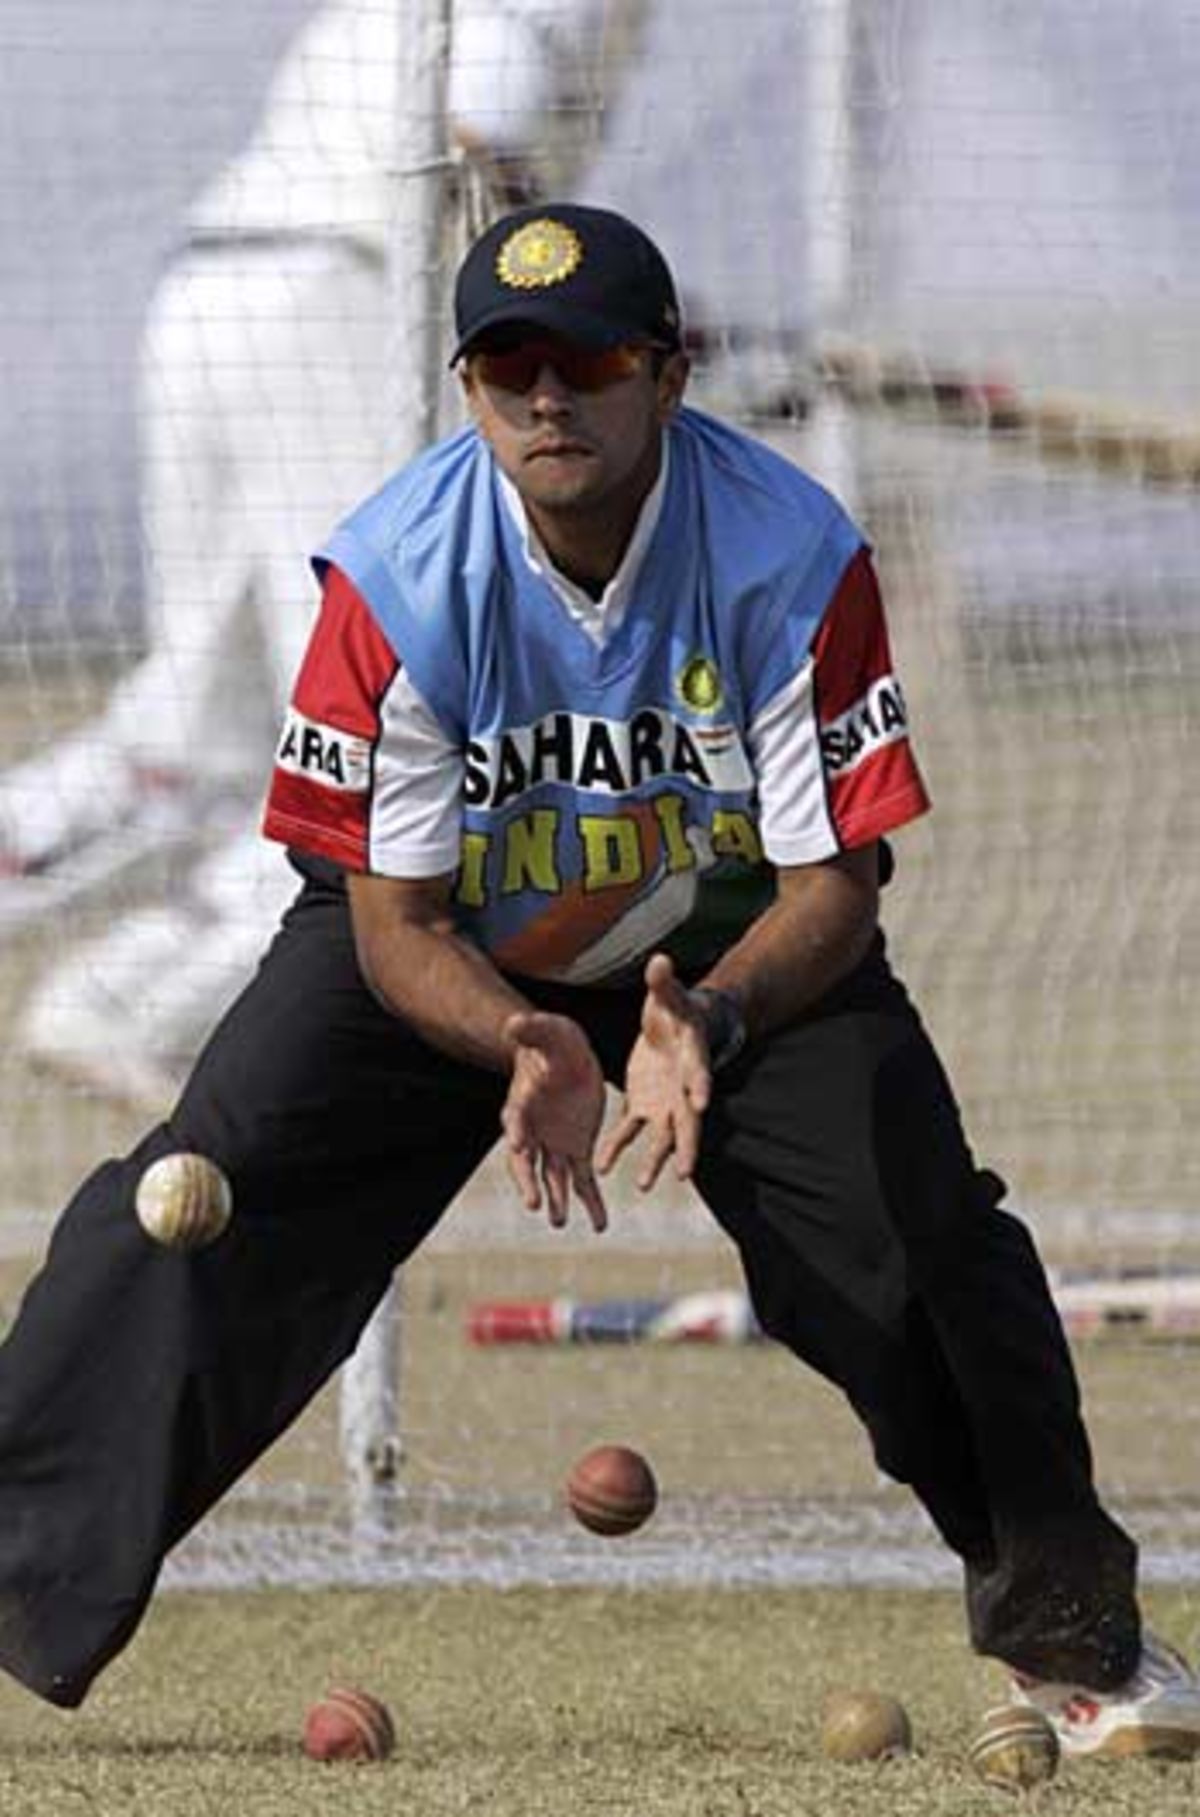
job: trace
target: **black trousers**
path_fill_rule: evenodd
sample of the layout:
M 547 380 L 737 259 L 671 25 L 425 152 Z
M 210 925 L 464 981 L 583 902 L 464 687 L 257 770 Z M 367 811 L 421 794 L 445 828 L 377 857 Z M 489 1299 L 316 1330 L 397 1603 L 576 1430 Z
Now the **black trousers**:
M 310 877 L 253 982 L 217 1028 L 172 1115 L 125 1158 L 99 1166 L 69 1203 L 0 1355 L 0 1665 L 50 1702 L 72 1707 L 137 1628 L 167 1553 L 298 1414 L 352 1349 L 398 1264 L 413 1252 L 496 1139 L 505 1082 L 434 1052 L 376 1004 L 359 975 L 342 891 Z M 1098 1504 L 1072 1365 L 1034 1248 L 1023 1226 L 1001 1208 L 1002 1183 L 973 1164 L 948 1083 L 914 1012 L 879 951 L 804 1019 L 750 1050 L 723 1075 L 706 1124 L 698 1189 L 739 1250 L 758 1317 L 773 1336 L 843 1389 L 865 1425 L 881 1468 L 913 1488 L 964 1566 L 972 1644 L 1034 1674 L 1109 1687 L 1129 1675 L 1139 1647 L 1134 1545 Z M 188 1257 L 147 1242 L 132 1211 L 143 1167 L 172 1148 L 206 1152 L 230 1175 L 237 1215 L 216 1245 Z M 638 1021 L 642 994 L 541 988 L 530 994 L 584 1022 L 610 1077 L 619 1083 Z

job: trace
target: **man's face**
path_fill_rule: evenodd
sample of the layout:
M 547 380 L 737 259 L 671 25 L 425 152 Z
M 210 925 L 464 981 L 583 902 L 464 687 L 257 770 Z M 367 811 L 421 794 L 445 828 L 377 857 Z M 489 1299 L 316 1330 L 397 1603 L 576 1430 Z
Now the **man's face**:
M 650 347 L 630 345 L 598 351 L 538 330 L 509 329 L 474 348 L 464 363 L 463 382 L 472 416 L 502 471 L 514 483 L 538 526 L 606 513 L 623 520 L 635 513 L 656 477 L 660 463 L 661 429 L 678 405 L 686 381 L 687 361 L 681 354 L 656 355 Z

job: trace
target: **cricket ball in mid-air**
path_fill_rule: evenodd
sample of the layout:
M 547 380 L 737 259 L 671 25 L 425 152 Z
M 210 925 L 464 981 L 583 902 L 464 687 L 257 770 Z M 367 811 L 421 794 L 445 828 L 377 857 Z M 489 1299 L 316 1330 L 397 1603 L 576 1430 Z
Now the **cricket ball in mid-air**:
M 822 1751 L 828 1759 L 846 1763 L 882 1760 L 908 1754 L 912 1747 L 912 1733 L 909 1718 L 902 1704 L 892 1696 L 871 1689 L 835 1689 L 825 1699 L 821 1713 L 820 1739 Z
M 1014 1791 L 1024 1791 L 1052 1779 L 1059 1765 L 1060 1748 L 1057 1734 L 1052 1724 L 1040 1711 L 1024 1704 L 989 1710 L 970 1746 L 968 1758 L 976 1775 L 987 1784 Z
M 388 1709 L 379 1699 L 360 1689 L 340 1687 L 331 1690 L 306 1713 L 303 1738 L 304 1752 L 310 1759 L 321 1761 L 375 1762 L 385 1759 L 392 1753 L 395 1743 L 394 1725 Z
M 151 1164 L 142 1175 L 136 1191 L 135 1205 L 138 1220 L 151 1239 L 171 1249 L 189 1250 L 200 1248 L 216 1240 L 225 1229 L 232 1213 L 232 1193 L 226 1176 L 214 1162 L 199 1153 L 177 1152 L 163 1156 Z
M 587 1451 L 573 1465 L 566 1480 L 565 1493 L 568 1506 L 577 1519 L 592 1532 L 607 1537 L 625 1535 L 639 1528 L 656 1509 L 658 1494 L 656 1479 L 647 1460 L 637 1451 L 619 1444 L 601 1444 Z

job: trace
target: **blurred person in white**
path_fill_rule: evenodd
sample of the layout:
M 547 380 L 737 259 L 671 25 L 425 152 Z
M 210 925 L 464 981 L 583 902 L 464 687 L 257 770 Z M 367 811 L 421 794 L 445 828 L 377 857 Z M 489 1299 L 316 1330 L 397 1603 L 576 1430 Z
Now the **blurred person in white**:
M 239 989 L 295 883 L 285 862 L 259 839 L 261 780 L 317 605 L 302 583 L 307 554 L 330 524 L 387 473 L 386 358 L 397 301 L 387 273 L 388 238 L 397 205 L 397 80 L 406 0 L 331 0 L 302 27 L 278 67 L 250 142 L 201 195 L 189 215 L 186 237 L 153 294 L 140 353 L 141 506 L 146 557 L 146 656 L 115 686 L 101 714 L 0 775 L 0 891 L 10 928 L 44 911 L 47 883 L 89 870 L 104 882 L 104 851 L 123 862 L 169 849 L 191 859 L 183 886 L 130 910 L 107 932 L 69 950 L 37 981 L 17 1035 L 27 1058 L 116 1099 L 155 1108 L 169 1097 L 213 1015 Z M 465 245 L 495 211 L 570 182 L 600 131 L 605 74 L 633 38 L 638 7 L 608 0 L 454 0 L 447 99 L 456 173 L 451 237 Z

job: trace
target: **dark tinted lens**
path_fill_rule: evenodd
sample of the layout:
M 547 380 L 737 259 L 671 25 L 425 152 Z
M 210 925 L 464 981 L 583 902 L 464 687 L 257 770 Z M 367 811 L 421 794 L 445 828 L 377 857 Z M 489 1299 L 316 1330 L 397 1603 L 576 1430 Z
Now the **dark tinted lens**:
M 470 356 L 471 367 L 482 382 L 517 394 L 524 394 L 532 388 L 544 366 L 549 365 L 567 387 L 580 392 L 598 391 L 629 377 L 637 370 L 641 359 L 641 348 L 626 344 L 601 350 L 561 341 L 526 341 L 510 346 L 481 347 Z

